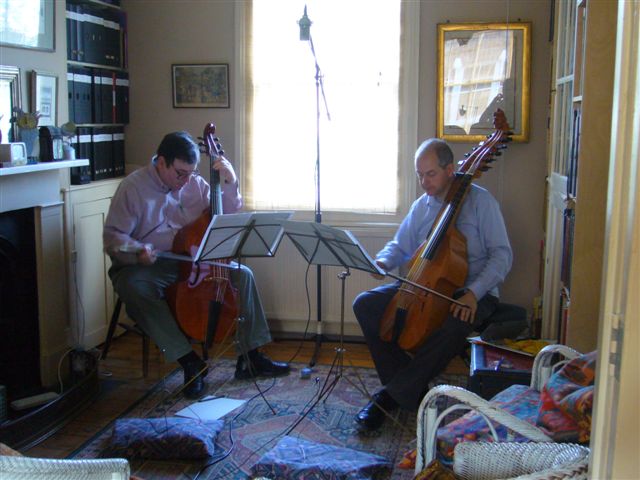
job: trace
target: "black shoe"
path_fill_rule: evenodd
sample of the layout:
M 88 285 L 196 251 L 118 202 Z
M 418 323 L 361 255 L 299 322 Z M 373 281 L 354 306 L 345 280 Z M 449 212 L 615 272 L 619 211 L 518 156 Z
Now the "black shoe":
M 373 395 L 372 400 L 363 408 L 359 411 L 355 418 L 356 423 L 367 430 L 377 430 L 383 424 L 385 417 L 385 413 L 382 409 L 388 412 L 395 410 L 398 406 L 397 402 L 383 389 Z
M 190 363 L 183 367 L 184 373 L 184 384 L 186 385 L 183 391 L 186 398 L 193 399 L 199 398 L 203 393 L 205 389 L 204 377 L 208 374 L 208 368 L 203 361 L 198 362 Z
M 239 356 L 236 364 L 235 379 L 247 379 L 259 376 L 275 377 L 285 375 L 290 372 L 290 368 L 289 364 L 282 362 L 275 362 L 262 353 L 257 351 L 250 351 L 248 355 L 250 364 L 247 365 L 244 355 Z

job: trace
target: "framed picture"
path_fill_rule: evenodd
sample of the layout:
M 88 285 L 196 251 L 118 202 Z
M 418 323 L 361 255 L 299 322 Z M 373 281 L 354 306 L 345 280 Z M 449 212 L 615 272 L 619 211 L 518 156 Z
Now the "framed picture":
M 50 73 L 34 70 L 31 73 L 31 112 L 39 112 L 40 115 L 38 123 L 39 126 L 55 126 L 57 123 L 57 75 Z
M 230 108 L 228 64 L 174 64 L 172 68 L 173 100 L 173 108 Z
M 36 0 L 12 5 L 11 2 L 3 2 L 3 19 L 0 23 L 0 44 L 9 46 L 49 51 L 54 51 L 54 30 L 55 0 Z
M 21 77 L 19 68 L 15 66 L 8 66 L 0 65 L 0 143 L 5 143 L 17 141 L 13 123 L 10 121 L 14 114 L 14 108 L 21 109 Z
M 446 140 L 475 143 L 494 131 L 493 116 L 497 108 L 502 109 L 513 132 L 512 139 L 517 142 L 527 142 L 529 137 L 530 78 L 531 46 L 531 23 L 492 23 L 438 24 L 438 47 L 437 136 Z

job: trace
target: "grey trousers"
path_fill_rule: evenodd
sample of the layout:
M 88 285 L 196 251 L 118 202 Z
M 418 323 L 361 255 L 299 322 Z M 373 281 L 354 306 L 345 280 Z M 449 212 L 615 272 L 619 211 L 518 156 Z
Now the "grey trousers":
M 473 325 L 449 315 L 441 327 L 430 336 L 414 355 L 409 354 L 394 343 L 382 341 L 379 336 L 379 324 L 386 307 L 398 290 L 398 283 L 384 285 L 372 290 L 361 293 L 354 301 L 353 310 L 363 332 L 381 382 L 385 389 L 398 404 L 404 408 L 411 409 L 417 408 L 422 398 L 427 391 L 429 382 L 446 368 L 447 363 L 463 350 L 468 335 L 492 314 L 498 303 L 498 298 L 486 294 L 479 302 Z
M 151 266 L 134 265 L 114 266 L 108 271 L 115 290 L 125 305 L 127 313 L 137 324 L 156 344 L 163 353 L 167 361 L 174 361 L 192 351 L 191 345 L 179 327 L 165 299 L 164 292 L 166 287 L 176 282 L 179 274 L 179 262 L 166 259 L 159 259 Z M 231 281 L 238 291 L 240 317 L 236 334 L 236 349 L 238 354 L 257 348 L 271 341 L 271 336 L 252 271 L 247 266 L 233 264 L 236 268 L 231 269 Z

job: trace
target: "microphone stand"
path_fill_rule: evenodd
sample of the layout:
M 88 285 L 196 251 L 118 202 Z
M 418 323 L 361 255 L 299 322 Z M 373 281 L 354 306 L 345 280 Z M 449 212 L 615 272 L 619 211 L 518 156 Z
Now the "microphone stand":
M 323 83 L 323 76 L 320 69 L 311 35 L 309 33 L 309 43 L 315 64 L 316 106 L 316 153 L 315 176 L 316 183 L 315 188 L 315 223 L 322 223 L 322 215 L 320 199 L 320 95 L 321 93 L 327 115 L 327 120 L 331 120 L 327 104 Z M 317 327 L 315 339 L 315 349 L 308 366 L 313 367 L 316 363 L 322 341 L 322 313 L 321 298 L 322 290 L 321 265 L 317 265 Z

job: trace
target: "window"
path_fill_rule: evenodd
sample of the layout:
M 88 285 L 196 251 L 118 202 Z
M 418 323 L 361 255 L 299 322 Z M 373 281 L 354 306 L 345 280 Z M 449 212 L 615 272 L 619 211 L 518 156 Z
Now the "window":
M 246 115 L 240 129 L 247 144 L 239 147 L 245 171 L 243 189 L 246 206 L 251 209 L 289 209 L 313 211 L 315 206 L 317 145 L 317 105 L 319 109 L 320 204 L 323 212 L 345 212 L 363 214 L 401 214 L 408 208 L 407 187 L 412 200 L 415 193 L 412 158 L 417 144 L 415 119 L 417 115 L 417 60 L 413 60 L 405 73 L 403 65 L 413 52 L 417 51 L 417 24 L 411 29 L 403 23 L 402 18 L 416 19 L 415 11 L 410 17 L 406 9 L 419 9 L 396 0 L 352 0 L 348 2 L 320 0 L 278 2 L 278 9 L 269 1 L 255 0 L 252 4 L 238 1 L 241 37 L 247 44 L 238 48 L 245 69 L 237 75 L 244 86 L 246 104 L 237 108 Z M 311 22 L 311 42 L 299 40 L 298 22 L 306 5 Z M 316 86 L 316 58 L 322 80 L 320 88 Z

